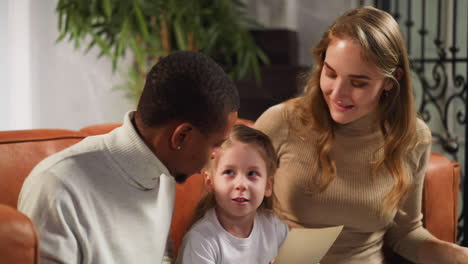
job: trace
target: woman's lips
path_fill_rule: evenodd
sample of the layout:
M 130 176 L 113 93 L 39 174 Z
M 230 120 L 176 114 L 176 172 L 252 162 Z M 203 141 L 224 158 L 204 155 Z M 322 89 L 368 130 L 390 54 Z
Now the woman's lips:
M 354 106 L 352 105 L 345 105 L 335 102 L 333 102 L 334 107 L 338 110 L 344 112 L 351 110 Z

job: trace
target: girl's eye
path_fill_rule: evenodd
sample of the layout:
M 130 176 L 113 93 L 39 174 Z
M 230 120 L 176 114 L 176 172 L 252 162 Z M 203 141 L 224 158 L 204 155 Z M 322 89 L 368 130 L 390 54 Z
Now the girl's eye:
M 234 173 L 235 172 L 231 169 L 228 169 L 224 170 L 222 174 L 225 175 L 233 175 Z
M 357 80 L 352 80 L 351 83 L 353 87 L 361 88 L 362 87 L 366 86 L 367 84 L 366 82 L 356 81 Z
M 259 176 L 259 173 L 255 171 L 249 171 L 248 174 L 248 176 Z

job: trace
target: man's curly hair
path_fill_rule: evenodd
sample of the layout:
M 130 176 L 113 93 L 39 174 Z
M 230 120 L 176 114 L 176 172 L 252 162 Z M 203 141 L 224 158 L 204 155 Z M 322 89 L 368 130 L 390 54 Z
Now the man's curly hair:
M 137 110 L 141 116 L 144 125 L 151 127 L 159 127 L 173 120 L 188 122 L 207 133 L 224 126 L 228 114 L 239 110 L 239 95 L 234 83 L 218 64 L 207 56 L 196 52 L 182 51 L 173 53 L 161 59 L 148 73 L 143 91 L 138 104 Z

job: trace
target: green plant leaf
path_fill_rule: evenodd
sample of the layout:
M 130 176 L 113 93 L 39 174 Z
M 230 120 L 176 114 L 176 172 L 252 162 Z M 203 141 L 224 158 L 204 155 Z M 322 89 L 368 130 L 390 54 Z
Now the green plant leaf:
M 88 45 L 84 52 L 86 55 L 96 43 L 93 39 Z
M 112 6 L 110 0 L 102 0 L 102 7 L 104 11 L 105 15 L 109 21 L 112 17 Z
M 251 62 L 252 64 L 252 68 L 256 82 L 256 83 L 259 87 L 261 84 L 261 75 L 260 68 L 258 62 L 258 60 L 254 57 Z
M 149 32 L 148 30 L 146 21 L 144 16 L 141 10 L 136 1 L 133 2 L 133 7 L 137 20 L 140 31 L 144 40 L 148 40 L 149 38 Z
M 240 0 L 232 0 L 232 4 L 236 7 L 234 8 L 243 8 L 243 9 L 247 8 L 247 5 L 243 2 Z
M 55 43 L 57 43 L 63 40 L 63 39 L 67 34 L 67 32 L 63 31 L 65 32 L 62 32 L 56 40 Z
M 179 50 L 186 50 L 187 48 L 186 40 L 185 38 L 185 34 L 183 31 L 183 30 L 178 21 L 174 21 L 174 26 L 173 24 L 174 29 L 175 37 L 177 45 Z
M 91 32 L 93 39 L 94 42 L 96 42 L 102 51 L 102 53 L 110 57 L 112 57 L 112 52 L 111 54 L 110 48 L 106 43 L 100 36 L 93 32 Z
M 63 26 L 63 13 L 64 12 L 60 11 L 58 13 L 58 27 L 59 31 L 61 31 Z
M 249 72 L 250 65 L 250 61 L 251 55 L 249 52 L 245 52 L 239 56 L 239 63 L 241 66 L 239 69 L 238 78 L 241 79 L 245 77 L 246 77 L 248 70 Z
M 137 61 L 141 68 L 146 68 L 145 66 L 145 64 L 146 66 L 144 53 L 142 49 L 138 44 L 134 38 L 131 38 L 129 41 L 130 46 Z
M 126 51 L 132 51 L 135 60 L 126 70 L 124 74 L 128 74 L 126 89 L 133 98 L 137 99 L 144 83 L 143 73 L 148 70 L 147 65 L 154 63 L 155 58 L 177 50 L 187 50 L 189 43 L 189 36 L 193 37 L 195 48 L 214 58 L 218 61 L 229 74 L 236 79 L 253 74 L 257 80 L 260 76 L 260 65 L 268 64 L 268 59 L 264 52 L 259 48 L 248 33 L 249 28 L 261 26 L 246 16 L 245 0 L 196 0 L 192 1 L 182 0 L 56 0 L 57 21 L 59 29 L 59 34 L 56 43 L 68 38 L 78 48 L 85 39 L 87 48 L 85 52 L 94 47 L 100 56 L 104 55 L 112 59 L 113 69 L 117 69 Z M 161 32 L 161 21 L 163 17 L 167 23 L 168 37 L 171 45 L 168 51 L 162 49 Z
M 69 32 L 69 25 L 70 15 L 66 15 L 65 21 L 65 25 L 63 31 L 65 32 Z
M 207 33 L 207 40 L 204 47 L 206 52 L 209 54 L 211 54 L 213 49 L 216 47 L 216 44 L 220 34 L 219 35 L 219 31 L 217 29 L 216 24 L 215 26 L 209 29 Z
M 258 48 L 256 50 L 256 55 L 260 60 L 263 64 L 268 64 L 266 65 L 270 64 L 270 61 L 266 54 L 265 55 L 264 51 Z
M 129 18 L 127 17 L 124 22 L 122 26 L 122 30 L 121 31 L 119 40 L 115 49 L 115 51 L 113 57 L 113 62 L 112 66 L 114 72 L 115 71 L 117 67 L 117 63 L 123 52 L 127 44 L 128 40 L 128 36 L 130 25 Z
M 128 37 L 130 30 L 130 21 L 128 17 L 127 17 L 124 22 L 122 26 L 122 29 L 120 35 L 120 39 L 117 45 L 121 47 L 120 51 L 124 50 L 123 49 L 126 45 L 128 41 Z M 118 53 L 121 54 L 121 53 L 122 52 Z

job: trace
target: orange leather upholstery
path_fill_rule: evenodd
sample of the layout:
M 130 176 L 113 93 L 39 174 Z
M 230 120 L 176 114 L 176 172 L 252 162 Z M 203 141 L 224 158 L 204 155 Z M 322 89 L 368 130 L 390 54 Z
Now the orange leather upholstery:
M 90 126 L 77 131 L 54 129 L 45 129 L 10 131 L 0 131 L 0 259 L 6 263 L 38 263 L 38 239 L 31 221 L 16 209 L 18 197 L 24 179 L 38 162 L 48 156 L 78 142 L 87 136 L 106 133 L 119 126 L 119 123 Z M 440 155 L 433 153 L 426 175 L 423 200 L 424 224 L 433 234 L 440 238 L 451 242 L 455 241 L 457 222 L 459 171 L 458 163 L 452 162 Z M 200 199 L 203 188 L 203 179 L 201 175 L 195 174 L 188 179 L 186 183 L 177 185 L 176 190 L 175 210 L 172 222 L 171 237 L 174 243 L 174 248 L 176 252 L 188 227 L 196 205 Z M 239 119 L 238 123 L 253 125 L 252 121 Z
M 34 226 L 29 218 L 14 208 L 6 205 L 0 204 L 0 263 L 38 263 L 39 257 L 38 238 Z
M 459 182 L 460 169 L 457 162 L 452 162 L 440 154 L 433 153 L 430 158 L 425 178 L 423 196 L 423 214 L 425 219 L 424 226 L 434 235 L 438 238 L 450 242 L 455 242 L 457 235 L 458 213 L 458 204 Z
M 122 124 L 120 123 L 107 123 L 105 124 L 101 124 L 88 126 L 81 129 L 80 130 L 80 131 L 89 135 L 96 135 L 103 134 L 107 133 L 120 126 Z

